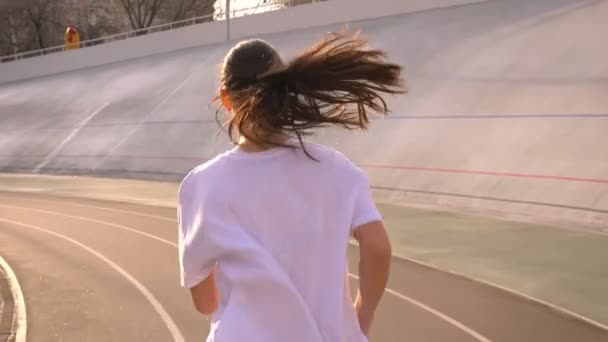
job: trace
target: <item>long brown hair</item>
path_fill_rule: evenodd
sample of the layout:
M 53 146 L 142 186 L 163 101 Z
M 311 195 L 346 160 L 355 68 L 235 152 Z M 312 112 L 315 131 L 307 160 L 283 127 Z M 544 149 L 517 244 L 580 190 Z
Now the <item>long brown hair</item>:
M 329 125 L 336 125 L 348 129 L 367 129 L 369 121 L 368 112 L 372 111 L 382 115 L 388 114 L 389 108 L 380 93 L 393 94 L 404 93 L 400 65 L 386 62 L 386 52 L 375 49 L 365 49 L 367 41 L 358 34 L 350 36 L 343 32 L 328 34 L 322 39 L 287 63 L 283 62 L 274 48 L 263 40 L 255 39 L 239 42 L 225 57 L 220 76 L 222 93 L 229 97 L 233 114 L 225 124 L 231 141 L 235 131 L 254 144 L 261 146 L 285 146 L 271 138 L 276 135 L 295 134 L 306 154 L 310 157 L 302 142 L 302 136 L 309 135 L 314 128 Z

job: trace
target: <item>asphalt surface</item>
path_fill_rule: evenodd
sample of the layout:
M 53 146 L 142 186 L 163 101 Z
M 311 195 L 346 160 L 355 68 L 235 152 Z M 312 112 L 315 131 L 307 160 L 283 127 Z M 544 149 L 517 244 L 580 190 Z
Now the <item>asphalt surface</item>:
M 194 310 L 187 291 L 179 287 L 177 259 L 175 209 L 107 201 L 0 192 L 0 253 L 12 266 L 18 277 L 25 295 L 28 313 L 28 341 L 202 341 L 206 335 L 209 322 Z M 399 259 L 395 257 L 389 286 L 391 290 L 383 299 L 371 337 L 371 341 L 502 341 L 506 342 L 579 341 L 599 342 L 608 340 L 608 332 L 540 305 L 488 286 Z M 351 272 L 356 273 L 357 254 L 354 245 L 350 250 Z

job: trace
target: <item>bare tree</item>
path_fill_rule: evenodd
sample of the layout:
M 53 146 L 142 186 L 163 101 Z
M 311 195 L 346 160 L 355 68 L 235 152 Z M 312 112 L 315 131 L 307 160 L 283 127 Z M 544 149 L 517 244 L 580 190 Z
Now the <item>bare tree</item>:
M 83 47 L 99 44 L 102 41 L 86 42 L 84 41 L 94 39 L 104 36 L 118 33 L 129 30 L 130 25 L 123 7 L 118 0 L 104 1 L 99 1 L 95 2 L 78 0 L 78 2 L 83 3 L 78 6 L 71 5 L 69 1 L 63 0 L 59 0 L 65 5 L 61 11 L 63 15 L 60 20 L 64 23 L 62 26 L 65 30 L 66 25 L 74 25 L 77 29 L 80 35 L 80 41 L 83 42 Z M 119 6 L 116 14 L 114 7 L 114 3 Z
M 2 34 L 0 37 L 0 43 L 3 48 L 2 54 L 14 54 L 19 52 L 22 47 L 17 33 L 23 29 L 22 18 L 19 18 L 15 10 L 11 8 L 0 9 L 0 31 Z
M 52 29 L 56 24 L 53 20 L 56 0 L 23 0 L 25 1 L 9 3 L 10 6 L 4 6 L 0 7 L 0 23 L 2 26 L 0 33 L 0 37 L 5 53 L 11 54 L 34 49 L 39 49 L 47 47 L 49 43 L 53 41 L 52 36 Z
M 214 6 L 215 0 L 168 0 L 164 5 L 159 13 L 159 17 L 165 21 L 172 22 L 195 17 L 200 17 L 214 14 Z
M 25 9 L 26 15 L 34 31 L 34 39 L 38 48 L 43 49 L 49 46 L 47 40 L 48 33 L 52 31 L 51 27 L 58 25 L 53 20 L 56 8 L 56 0 L 38 0 L 32 2 L 32 4 Z
M 131 24 L 132 28 L 136 30 L 146 28 L 150 26 L 156 17 L 161 7 L 165 2 L 165 0 L 120 0 L 123 6 Z

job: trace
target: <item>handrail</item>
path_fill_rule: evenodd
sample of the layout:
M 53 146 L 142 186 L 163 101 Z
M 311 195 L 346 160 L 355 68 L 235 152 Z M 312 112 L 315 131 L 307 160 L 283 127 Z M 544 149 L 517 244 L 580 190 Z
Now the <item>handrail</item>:
M 225 13 L 222 12 L 205 15 L 152 26 L 97 38 L 86 40 L 80 42 L 80 47 L 87 47 L 130 38 L 146 34 L 179 28 L 216 20 L 225 20 Z M 264 12 L 279 10 L 285 8 L 285 5 L 293 4 L 296 0 L 283 1 L 285 2 L 259 4 L 254 7 L 235 9 L 230 11 L 230 17 L 235 17 L 258 14 L 260 9 L 268 9 L 263 11 Z M 28 58 L 40 56 L 52 53 L 61 52 L 65 51 L 65 45 L 60 45 L 42 49 L 26 51 L 10 55 L 0 56 L 0 63 L 10 62 Z M 309 3 L 314 3 L 325 0 L 309 0 Z

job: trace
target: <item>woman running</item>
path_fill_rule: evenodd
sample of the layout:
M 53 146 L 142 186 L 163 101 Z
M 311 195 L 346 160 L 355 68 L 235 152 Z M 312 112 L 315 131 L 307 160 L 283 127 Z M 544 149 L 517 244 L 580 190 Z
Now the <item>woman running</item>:
M 205 315 L 211 315 L 211 329 L 207 341 L 227 342 L 367 342 L 375 311 L 383 294 L 389 273 L 391 247 L 381 216 L 374 205 L 366 175 L 345 156 L 334 149 L 303 140 L 314 128 L 331 124 L 350 129 L 367 129 L 369 110 L 382 114 L 388 113 L 387 105 L 380 95 L 401 93 L 401 66 L 387 62 L 382 51 L 365 48 L 366 41 L 357 36 L 331 34 L 286 64 L 272 46 L 262 40 L 254 39 L 240 42 L 227 53 L 221 71 L 220 102 L 231 113 L 226 128 L 236 147 L 193 169 L 183 180 L 178 195 L 179 239 L 179 256 L 182 286 L 189 288 L 196 310 Z M 358 273 L 360 278 L 358 293 L 353 302 L 349 291 L 347 250 L 351 236 L 358 241 L 360 257 Z

